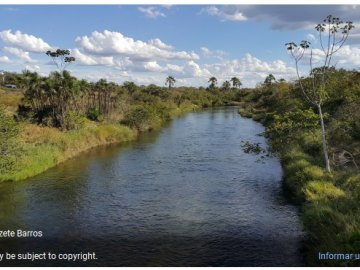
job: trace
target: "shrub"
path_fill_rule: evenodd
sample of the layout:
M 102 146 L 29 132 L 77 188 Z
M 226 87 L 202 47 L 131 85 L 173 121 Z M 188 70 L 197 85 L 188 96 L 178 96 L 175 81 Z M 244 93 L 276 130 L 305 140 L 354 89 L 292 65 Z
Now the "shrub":
M 132 128 L 135 128 L 140 131 L 144 131 L 149 129 L 150 128 L 149 121 L 150 123 L 151 114 L 149 110 L 144 107 L 136 107 L 129 112 L 122 121 L 123 124 L 127 125 Z
M 12 170 L 14 168 L 15 160 L 15 156 L 19 151 L 19 149 L 17 141 L 17 137 L 19 133 L 19 126 L 11 116 L 7 115 L 5 110 L 3 106 L 0 106 L 0 174 L 2 174 Z
M 304 151 L 306 153 L 312 156 L 321 156 L 322 147 L 320 130 L 319 129 L 313 132 L 305 132 L 301 134 L 299 139 L 301 147 Z
M 339 188 L 335 186 L 334 185 L 333 183 L 324 181 L 309 181 L 304 189 L 304 193 L 308 201 L 316 201 L 327 200 L 336 199 L 336 198 L 345 196 L 345 192 Z
M 88 109 L 87 107 L 86 114 L 85 112 L 87 118 L 90 120 L 95 121 L 99 121 L 99 118 L 101 114 L 99 109 L 93 107 L 89 107 Z
M 83 127 L 85 123 L 85 121 L 84 117 L 73 111 L 68 111 L 67 113 L 66 111 L 63 127 L 66 130 L 70 130 L 79 129 Z
M 242 117 L 250 118 L 252 117 L 252 113 L 247 110 L 243 108 L 240 108 L 238 112 Z

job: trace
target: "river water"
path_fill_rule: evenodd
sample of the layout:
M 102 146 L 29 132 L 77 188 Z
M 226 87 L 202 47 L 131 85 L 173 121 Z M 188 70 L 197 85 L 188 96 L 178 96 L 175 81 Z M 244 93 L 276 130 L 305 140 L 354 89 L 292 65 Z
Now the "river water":
M 2 261 L 0 265 L 100 266 L 303 266 L 300 250 L 303 236 L 296 207 L 288 203 L 284 196 L 281 183 L 282 171 L 279 161 L 276 157 L 264 157 L 244 153 L 241 147 L 241 141 L 257 142 L 266 147 L 265 138 L 258 135 L 265 130 L 260 124 L 239 116 L 235 107 L 229 107 L 190 113 L 174 120 L 158 132 L 146 133 L 136 141 L 119 146 L 111 146 L 94 149 L 30 179 L 15 183 L 0 183 L 0 230 L 12 230 L 43 231 L 43 238 L 0 238 L 0 252 L 24 253 L 29 252 L 77 253 L 96 252 L 96 260 L 69 262 L 60 260 L 34 261 Z

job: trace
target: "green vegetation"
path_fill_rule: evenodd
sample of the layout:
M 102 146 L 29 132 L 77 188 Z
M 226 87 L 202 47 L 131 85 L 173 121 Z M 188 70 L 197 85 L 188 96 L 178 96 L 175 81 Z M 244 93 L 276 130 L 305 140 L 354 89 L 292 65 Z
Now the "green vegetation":
M 324 112 L 323 118 L 327 129 L 327 141 L 332 173 L 328 173 L 324 167 L 324 160 L 320 120 L 317 109 L 307 102 L 304 98 L 298 82 L 293 83 L 281 82 L 266 84 L 254 90 L 246 90 L 242 99 L 243 105 L 239 112 L 242 115 L 250 117 L 264 124 L 266 128 L 266 135 L 269 140 L 270 148 L 280 156 L 284 171 L 284 188 L 301 207 L 301 216 L 307 235 L 307 239 L 305 243 L 306 260 L 309 265 L 327 265 L 332 266 L 359 265 L 359 261 L 335 261 L 317 260 L 318 252 L 349 253 L 357 253 L 360 247 L 360 174 L 359 170 L 360 154 L 359 126 L 360 120 L 360 72 L 331 68 L 331 77 L 326 84 L 328 95 L 323 104 Z
M 7 72 L 5 83 L 14 82 L 20 89 L 14 89 L 0 90 L 0 144 L 0 181 L 24 179 L 42 172 L 65 160 L 73 157 L 81 152 L 100 145 L 123 142 L 135 139 L 138 133 L 159 129 L 166 122 L 181 114 L 206 107 L 228 105 L 236 105 L 239 98 L 238 90 L 225 91 L 216 88 L 209 90 L 194 88 L 188 88 L 174 87 L 175 79 L 170 76 L 165 80 L 170 87 L 160 87 L 155 85 L 139 86 L 132 82 L 125 82 L 122 86 L 102 79 L 95 83 L 79 80 L 66 71 L 65 67 L 75 60 L 66 49 L 53 52 L 46 52 L 56 64 L 59 70 L 51 73 L 48 77 L 43 77 L 36 73 L 24 70 L 21 74 Z
M 332 61 L 334 54 L 342 48 L 349 36 L 350 32 L 354 27 L 353 22 L 344 22 L 340 20 L 340 18 L 329 15 L 323 20 L 323 23 L 318 24 L 315 28 L 319 35 L 319 42 L 321 46 L 323 54 L 323 62 L 322 66 L 314 68 L 313 63 L 313 53 L 310 42 L 303 40 L 298 46 L 295 42 L 286 43 L 287 50 L 289 50 L 295 61 L 298 83 L 304 97 L 308 103 L 315 107 L 319 116 L 320 120 L 322 140 L 322 146 L 326 171 L 331 172 L 330 162 L 327 143 L 326 134 L 323 111 L 323 106 L 328 97 L 329 92 L 329 87 L 328 83 L 331 79 L 332 65 Z M 302 78 L 299 73 L 299 63 L 303 58 L 305 54 L 310 49 L 309 61 L 310 75 L 305 79 Z
M 323 23 L 315 27 L 321 36 L 326 28 L 328 44 L 322 44 L 325 57 L 323 66 L 314 68 L 310 59 L 311 69 L 308 76 L 299 76 L 296 82 L 287 82 L 283 79 L 278 80 L 271 74 L 266 77 L 263 84 L 254 89 L 240 89 L 241 83 L 237 76 L 223 82 L 222 87 L 218 89 L 216 76 L 209 78 L 209 88 L 174 87 L 176 80 L 171 75 L 166 78 L 166 88 L 154 85 L 138 86 L 133 82 L 125 82 L 121 85 L 101 80 L 91 83 L 74 77 L 64 68 L 75 60 L 66 49 L 47 53 L 60 69 L 43 78 L 36 73 L 25 71 L 21 74 L 6 72 L 7 83 L 18 85 L 18 90 L 0 90 L 0 181 L 25 179 L 41 172 L 92 147 L 106 144 L 123 142 L 135 139 L 138 133 L 159 129 L 166 122 L 183 113 L 212 106 L 240 105 L 239 114 L 261 122 L 265 127 L 271 150 L 279 155 L 284 171 L 284 187 L 301 209 L 301 216 L 307 235 L 305 244 L 306 260 L 309 265 L 360 265 L 359 261 L 317 261 L 318 252 L 345 253 L 358 253 L 360 248 L 360 102 L 360 72 L 353 70 L 337 69 L 331 65 L 332 55 L 339 50 L 346 40 L 353 26 L 351 22 L 343 23 L 336 17 L 328 16 Z M 297 73 L 299 62 L 310 48 L 310 42 L 302 41 L 299 46 L 293 42 L 285 44 L 295 60 Z M 266 152 L 259 145 L 246 142 L 242 146 L 245 152 L 258 154 Z

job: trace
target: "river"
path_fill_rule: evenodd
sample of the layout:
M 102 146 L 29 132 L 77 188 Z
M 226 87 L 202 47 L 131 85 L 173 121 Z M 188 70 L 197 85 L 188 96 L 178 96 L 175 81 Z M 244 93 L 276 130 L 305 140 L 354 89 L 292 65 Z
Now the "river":
M 282 171 L 279 160 L 275 157 L 264 157 L 244 153 L 241 147 L 241 141 L 259 142 L 263 146 L 267 146 L 263 136 L 258 135 L 264 131 L 263 126 L 249 119 L 240 117 L 235 106 L 190 113 L 174 120 L 157 132 L 142 134 L 138 140 L 118 146 L 99 147 L 65 162 L 35 177 L 19 182 L 0 183 L 0 230 L 27 230 L 44 232 L 42 238 L 0 238 L 0 252 L 48 252 L 59 253 L 96 252 L 96 260 L 71 262 L 55 260 L 29 262 L 23 261 L 2 261 L 0 265 L 88 266 L 92 265 L 105 266 L 302 266 L 303 262 L 300 250 L 303 233 L 299 220 L 297 208 L 289 203 L 284 196 L 281 183 Z

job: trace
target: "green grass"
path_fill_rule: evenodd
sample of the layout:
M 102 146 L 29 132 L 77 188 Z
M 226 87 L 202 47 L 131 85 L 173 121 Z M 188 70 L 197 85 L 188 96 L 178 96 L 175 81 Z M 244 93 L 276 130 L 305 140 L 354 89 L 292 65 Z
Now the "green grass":
M 325 172 L 322 148 L 320 127 L 316 126 L 314 128 L 305 126 L 295 130 L 287 130 L 283 133 L 266 133 L 270 144 L 280 157 L 284 173 L 284 188 L 300 209 L 300 216 L 306 235 L 303 245 L 306 264 L 310 266 L 360 266 L 360 261 L 322 260 L 317 259 L 319 252 L 344 253 L 360 253 L 360 172 L 354 168 L 346 169 L 332 165 L 332 174 Z M 305 110 L 309 105 L 299 100 L 295 91 L 283 94 L 279 90 L 266 101 L 266 89 L 262 92 L 251 92 L 245 99 L 240 114 L 252 116 L 254 120 L 262 122 L 268 130 L 278 118 L 282 124 L 286 119 L 286 113 L 292 112 L 298 109 Z M 339 108 L 333 107 L 332 117 L 327 119 L 328 142 L 330 150 L 339 148 L 348 149 L 354 153 L 358 152 L 359 139 L 352 134 L 356 133 L 356 124 L 360 117 L 357 112 L 359 97 L 354 95 L 354 91 L 349 91 L 353 95 L 347 103 L 342 103 Z M 288 123 L 290 128 L 299 121 Z M 266 114 L 260 112 L 266 110 Z M 250 108 L 257 108 L 257 111 Z M 304 121 L 305 117 L 299 120 Z
M 240 108 L 238 112 L 242 117 L 251 118 L 252 118 L 252 113 L 244 108 Z
M 67 132 L 61 132 L 56 129 L 50 128 L 43 128 L 33 125 L 28 125 L 25 130 L 22 140 L 21 145 L 22 150 L 21 155 L 17 157 L 16 167 L 11 171 L 0 176 L 0 181 L 5 181 L 10 180 L 15 181 L 22 180 L 40 173 L 70 158 L 72 158 L 82 152 L 98 146 L 115 143 L 119 143 L 132 140 L 136 138 L 136 132 L 127 127 L 116 124 L 105 124 L 99 125 L 91 124 L 87 124 L 84 128 Z

